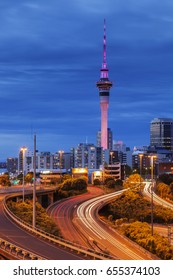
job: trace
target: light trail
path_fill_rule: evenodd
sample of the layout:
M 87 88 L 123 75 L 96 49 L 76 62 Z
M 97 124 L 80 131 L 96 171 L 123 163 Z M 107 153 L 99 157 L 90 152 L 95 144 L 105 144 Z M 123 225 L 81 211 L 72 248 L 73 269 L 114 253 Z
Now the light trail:
M 77 215 L 83 225 L 83 228 L 85 228 L 86 234 L 95 240 L 101 244 L 99 245 L 103 245 L 111 251 L 112 252 L 110 253 L 115 255 L 115 252 L 117 249 L 124 253 L 128 259 L 147 259 L 136 253 L 131 249 L 129 249 L 126 245 L 119 241 L 106 230 L 101 226 L 99 224 L 97 221 L 97 214 L 100 207 L 112 200 L 117 196 L 124 192 L 126 190 L 122 190 L 117 192 L 105 195 L 95 198 L 89 200 L 85 202 L 78 206 L 77 211 Z
M 163 206 L 169 208 L 173 210 L 173 204 L 168 202 L 161 198 L 153 192 L 153 198 L 154 202 Z M 152 183 L 150 182 L 145 182 L 144 193 L 148 198 L 151 198 L 151 191 Z

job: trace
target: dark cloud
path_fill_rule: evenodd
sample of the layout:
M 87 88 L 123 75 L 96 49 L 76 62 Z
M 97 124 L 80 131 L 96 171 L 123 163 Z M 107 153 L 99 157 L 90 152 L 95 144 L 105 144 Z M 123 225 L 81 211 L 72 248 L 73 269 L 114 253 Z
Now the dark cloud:
M 109 125 L 113 131 L 115 140 L 122 140 L 132 147 L 136 145 L 149 144 L 149 125 L 152 118 L 157 117 L 172 117 L 173 65 L 173 38 L 172 34 L 173 26 L 173 2 L 166 0 L 140 0 L 119 0 L 97 1 L 87 0 L 83 1 L 45 0 L 25 0 L 17 1 L 3 0 L 0 4 L 0 125 L 1 148 L 0 158 L 17 154 L 19 147 L 25 144 L 32 148 L 32 133 L 37 132 L 40 149 L 54 151 L 59 147 L 67 150 L 88 138 L 88 141 L 95 143 L 96 132 L 100 127 L 100 119 L 99 96 L 96 86 L 102 61 L 103 19 L 107 19 L 107 60 L 110 71 L 109 76 L 115 86 L 111 89 L 109 112 Z

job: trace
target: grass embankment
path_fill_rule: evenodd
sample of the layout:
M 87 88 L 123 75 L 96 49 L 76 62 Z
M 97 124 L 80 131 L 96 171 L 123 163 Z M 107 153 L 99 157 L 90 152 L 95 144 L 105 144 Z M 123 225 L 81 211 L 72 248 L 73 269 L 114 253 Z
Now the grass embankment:
M 151 220 L 151 205 L 149 201 L 142 197 L 139 193 L 132 191 L 127 191 L 121 195 L 113 202 L 107 205 L 101 209 L 100 214 L 108 219 L 115 226 L 119 228 L 123 234 L 150 252 L 157 255 L 160 258 L 165 260 L 168 259 L 173 259 L 173 246 L 170 245 L 167 239 L 154 232 L 153 237 L 151 233 L 151 228 L 149 224 Z M 167 224 L 169 223 L 173 223 L 173 211 L 162 207 L 154 205 L 153 215 L 155 223 L 163 223 Z

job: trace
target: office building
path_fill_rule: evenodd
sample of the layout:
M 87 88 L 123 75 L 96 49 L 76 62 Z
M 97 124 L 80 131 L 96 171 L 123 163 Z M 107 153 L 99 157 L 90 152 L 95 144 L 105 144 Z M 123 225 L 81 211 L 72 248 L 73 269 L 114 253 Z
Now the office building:
M 162 148 L 173 151 L 173 119 L 165 118 L 156 118 L 151 121 L 150 130 L 150 146 L 154 146 L 156 148 Z

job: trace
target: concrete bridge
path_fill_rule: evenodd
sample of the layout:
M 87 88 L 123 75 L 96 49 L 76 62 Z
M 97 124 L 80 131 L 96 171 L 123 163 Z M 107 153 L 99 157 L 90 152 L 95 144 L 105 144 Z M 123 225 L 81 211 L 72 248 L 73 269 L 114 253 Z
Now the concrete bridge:
M 42 205 L 42 207 L 46 208 L 51 204 L 58 200 L 58 195 L 57 188 L 42 188 L 38 187 L 36 193 L 36 198 L 38 202 Z M 22 188 L 17 188 L 19 189 L 13 188 L 1 188 L 0 191 L 0 193 L 3 193 L 10 194 L 10 198 L 14 200 L 12 201 L 18 201 L 22 199 L 23 195 Z M 33 193 L 32 188 L 25 188 L 25 193 L 24 191 L 25 197 L 25 198 L 32 199 Z

